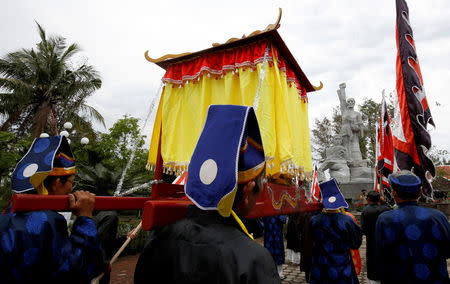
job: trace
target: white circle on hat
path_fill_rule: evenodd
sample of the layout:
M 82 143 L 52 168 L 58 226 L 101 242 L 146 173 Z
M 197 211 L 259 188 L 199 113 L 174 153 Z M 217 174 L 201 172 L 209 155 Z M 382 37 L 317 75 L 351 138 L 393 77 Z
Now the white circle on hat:
M 35 174 L 38 169 L 38 165 L 35 163 L 28 165 L 23 171 L 23 176 L 26 177 L 30 177 Z
M 213 159 L 209 159 L 205 161 L 204 161 L 200 168 L 199 176 L 202 183 L 206 185 L 208 185 L 212 183 L 215 179 L 216 178 L 218 169 L 217 164 Z
M 328 198 L 328 202 L 333 203 L 336 201 L 336 197 L 334 196 L 332 196 Z

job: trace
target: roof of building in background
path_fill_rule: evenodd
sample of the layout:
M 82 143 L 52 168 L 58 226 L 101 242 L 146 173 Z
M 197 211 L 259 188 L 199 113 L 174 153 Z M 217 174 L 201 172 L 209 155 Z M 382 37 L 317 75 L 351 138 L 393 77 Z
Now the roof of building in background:
M 450 165 L 439 165 L 441 166 L 436 166 L 436 176 L 433 180 L 432 185 L 434 190 L 445 191 L 449 192 L 450 190 Z
M 438 165 L 437 167 L 436 165 L 436 170 L 437 176 L 442 176 L 446 178 L 446 179 L 450 179 L 450 165 Z

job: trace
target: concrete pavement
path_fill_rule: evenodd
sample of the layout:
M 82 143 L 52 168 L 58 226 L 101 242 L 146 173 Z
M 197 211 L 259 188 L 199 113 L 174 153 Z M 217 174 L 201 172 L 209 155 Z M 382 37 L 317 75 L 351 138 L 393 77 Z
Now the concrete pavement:
M 120 257 L 115 264 L 113 264 L 111 275 L 111 284 L 132 284 L 134 271 L 139 255 L 130 255 L 128 256 Z M 299 266 L 291 263 L 287 263 L 283 265 L 284 273 L 286 277 L 282 282 L 283 284 L 302 283 L 306 283 L 305 276 L 304 272 L 300 272 Z M 362 244 L 360 248 L 360 253 L 362 261 L 362 269 L 361 273 L 358 278 L 361 284 L 367 284 L 368 282 L 366 275 L 366 241 L 364 235 Z M 447 264 L 447 268 L 450 272 L 450 262 L 448 259 Z

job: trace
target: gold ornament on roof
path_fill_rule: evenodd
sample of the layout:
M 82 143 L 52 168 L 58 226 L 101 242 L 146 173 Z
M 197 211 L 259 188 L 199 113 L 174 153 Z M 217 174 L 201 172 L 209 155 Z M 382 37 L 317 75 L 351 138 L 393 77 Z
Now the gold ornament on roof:
M 221 45 L 228 44 L 235 41 L 255 36 L 259 34 L 278 29 L 280 26 L 280 22 L 282 14 L 282 10 L 283 9 L 279 8 L 279 13 L 277 21 L 273 24 L 269 24 L 263 31 L 259 30 L 252 32 L 249 36 L 245 36 L 245 34 L 240 38 L 238 38 L 234 37 L 227 40 L 224 44 L 214 43 L 212 45 L 213 47 L 217 47 Z M 152 63 L 156 63 L 167 60 L 182 57 L 193 53 L 187 52 L 179 54 L 167 54 L 161 57 L 157 58 L 151 58 L 148 54 L 148 50 L 144 53 L 146 60 L 147 60 Z

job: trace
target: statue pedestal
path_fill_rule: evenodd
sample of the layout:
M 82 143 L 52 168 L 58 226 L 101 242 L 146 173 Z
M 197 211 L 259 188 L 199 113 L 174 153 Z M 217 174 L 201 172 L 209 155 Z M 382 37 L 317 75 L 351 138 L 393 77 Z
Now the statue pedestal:
M 368 192 L 374 189 L 374 185 L 372 180 L 371 182 L 356 182 L 342 183 L 339 185 L 341 192 L 346 200 L 351 202 L 348 203 L 353 203 L 352 202 L 352 201 L 359 200 L 359 197 L 361 193 L 361 190 L 365 189 Z M 351 206 L 350 204 L 348 205 Z
M 374 177 L 373 179 L 373 175 L 374 169 L 371 168 L 367 166 L 367 160 L 359 160 L 355 161 L 349 161 L 348 163 L 350 170 L 350 182 L 369 183 L 373 183 Z
M 356 183 L 354 182 L 363 183 L 372 183 L 373 185 L 373 177 L 372 175 L 373 169 L 372 169 L 368 167 L 351 167 L 350 170 L 350 181 Z

